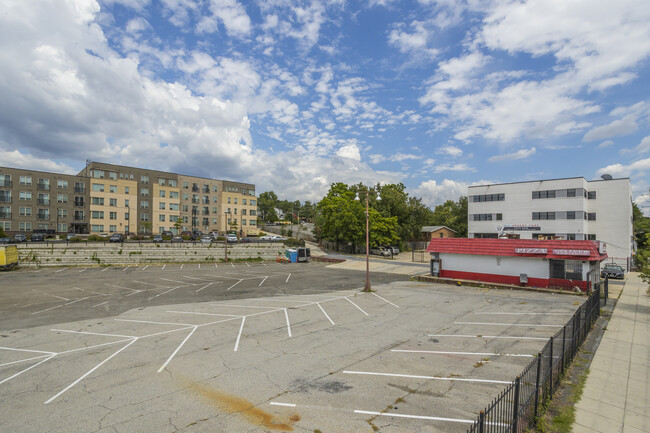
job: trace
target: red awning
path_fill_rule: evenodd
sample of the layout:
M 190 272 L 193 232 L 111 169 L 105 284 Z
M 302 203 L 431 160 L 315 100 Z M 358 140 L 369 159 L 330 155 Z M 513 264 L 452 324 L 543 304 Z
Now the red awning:
M 466 238 L 435 238 L 430 241 L 426 252 L 435 253 L 443 253 L 498 256 L 527 257 L 535 257 L 557 259 L 595 261 L 600 261 L 607 258 L 607 254 L 598 252 L 600 242 L 583 240 L 546 240 L 524 239 L 488 239 Z

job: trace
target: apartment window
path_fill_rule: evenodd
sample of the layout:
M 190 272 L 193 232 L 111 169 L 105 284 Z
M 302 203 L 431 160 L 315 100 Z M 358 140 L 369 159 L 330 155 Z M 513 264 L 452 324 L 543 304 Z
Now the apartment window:
M 218 224 L 217 218 L 213 218 L 212 223 L 216 225 L 217 224 Z
M 207 207 L 203 207 L 203 215 L 209 215 L 209 208 Z
M 159 216 L 159 221 L 161 222 L 165 222 L 165 216 L 166 215 L 162 214 L 160 215 Z
M 545 190 L 541 191 L 533 191 L 532 194 L 532 198 L 534 199 L 538 199 L 555 198 L 556 196 L 556 191 L 554 190 Z
M 129 194 L 130 192 L 130 190 L 128 186 L 126 186 L 125 189 L 125 194 Z
M 242 199 L 242 204 L 245 205 L 247 204 L 247 200 L 246 199 Z
M 32 199 L 32 193 L 27 191 L 23 191 L 19 192 L 19 200 L 26 201 L 31 201 Z M 9 194 L 9 202 L 11 201 L 10 198 L 10 192 L 6 192 Z
M 166 184 L 166 180 L 163 178 L 158 178 L 158 183 L 160 186 L 164 186 Z
M 249 220 L 249 225 L 254 226 L 256 224 L 256 220 Z
M 121 179 L 125 179 L 125 174 L 123 173 L 119 173 L 120 180 Z
M 256 210 L 251 209 L 250 211 L 249 209 L 249 215 L 252 216 L 256 216 Z
M 238 212 L 238 210 L 236 207 L 234 210 L 234 211 L 235 216 Z
M 174 199 L 178 199 L 179 197 L 179 192 L 177 191 L 169 191 L 169 198 Z
M 84 215 L 84 211 L 75 211 L 75 213 L 74 217 L 75 221 L 83 221 L 85 216 Z
M 115 225 L 109 225 L 109 232 L 116 232 L 117 230 L 117 226 Z
M 117 205 L 117 199 L 115 198 L 110 198 L 109 201 L 109 206 L 114 207 L 118 206 Z
M 75 196 L 74 201 L 74 206 L 83 207 L 84 205 L 84 197 L 79 197 Z
M 502 215 L 501 213 L 497 213 L 496 216 L 496 220 L 500 221 L 501 219 L 502 221 Z
M 209 196 L 205 195 L 207 196 L 203 196 L 203 204 L 209 204 L 210 202 Z
M 165 198 L 165 190 L 160 190 L 159 193 L 159 197 L 164 198 Z
M 0 228 L 4 229 L 2 230 L 10 231 L 11 229 L 11 223 L 8 221 L 2 222 L 4 221 L 0 221 Z
M 117 173 L 115 172 L 109 172 L 109 174 L 108 178 L 111 180 L 117 180 Z
M 19 215 L 22 216 L 31 216 L 32 214 L 32 208 L 30 207 L 20 207 L 19 210 Z
M 238 199 L 236 198 L 234 198 L 234 204 L 237 204 L 238 203 Z
M 227 203 L 230 204 L 231 203 L 231 199 L 229 196 L 227 199 Z
M 172 179 L 168 179 L 168 185 L 171 187 L 177 187 L 178 183 L 177 180 Z
M 97 192 L 104 192 L 104 185 L 102 184 L 97 184 L 93 183 L 92 186 L 92 191 Z
M 104 226 L 102 225 L 91 225 L 91 231 L 94 233 L 100 233 L 104 231 Z
M 594 234 L 588 234 L 587 236 L 587 240 L 596 240 L 596 235 Z
M 57 232 L 60 233 L 65 233 L 68 231 L 68 227 L 67 223 L 58 223 L 57 226 Z
M 91 170 L 91 177 L 100 179 L 104 179 L 104 171 L 102 170 Z
M 28 186 L 32 185 L 32 177 L 30 176 L 19 176 L 19 184 Z
M 104 205 L 104 198 L 100 197 L 92 197 L 91 205 Z
M 179 204 L 177 203 L 169 203 L 169 210 L 172 211 L 178 211 L 179 209 Z
M 587 220 L 591 221 L 595 221 L 596 219 L 596 213 L 588 213 L 587 216 Z
M 140 177 L 142 178 L 140 179 L 141 183 L 148 184 L 149 180 L 149 177 L 144 175 Z
M 491 221 L 493 216 L 492 214 L 473 214 L 473 221 Z
M 38 184 L 38 186 L 37 186 L 39 190 L 48 191 L 50 190 L 50 180 L 48 179 L 39 179 Z
M 31 223 L 29 222 L 20 222 L 19 225 L 19 230 L 22 231 L 31 231 Z
M 246 225 L 246 219 L 242 219 L 242 226 Z
M 589 191 L 587 194 L 587 198 L 590 199 L 596 199 L 596 191 Z
M 209 224 L 209 218 L 203 218 L 203 226 L 206 226 L 206 228 Z
M 49 220 L 49 216 L 50 214 L 49 209 L 44 209 L 40 208 L 38 209 L 37 210 L 37 218 L 40 220 Z
M 149 214 L 141 214 L 140 216 L 140 220 L 143 221 L 149 221 Z
M 109 185 L 109 192 L 112 193 L 117 193 L 117 185 Z
M 246 209 L 242 209 L 241 213 L 242 215 L 246 215 L 247 210 Z
M 140 192 L 142 196 L 149 196 L 149 189 L 147 188 L 141 188 Z
M 164 202 L 160 202 L 159 205 L 159 209 L 161 210 L 165 210 L 165 204 Z
M 130 220 L 130 214 L 127 212 L 125 212 L 124 217 L 125 221 L 126 219 L 128 223 L 128 220 Z
M 110 212 L 109 215 L 109 219 L 114 220 L 118 219 L 117 218 L 117 212 Z
M 182 204 L 182 211 L 184 212 L 188 212 L 189 210 L 189 206 L 184 204 L 183 206 Z
M 91 214 L 91 218 L 94 219 L 104 219 L 104 211 L 92 211 Z
M 38 196 L 38 204 L 43 205 L 49 205 L 50 203 L 49 194 L 47 193 L 39 193 Z
M 567 211 L 566 216 L 566 218 L 572 220 L 576 219 L 576 212 L 574 211 Z
M 213 192 L 218 192 L 218 188 L 217 185 L 213 185 Z
M 12 214 L 10 206 L 0 206 L 0 218 L 9 219 L 11 219 L 12 218 L 11 214 Z
M 5 187 L 12 187 L 11 176 L 12 175 L 6 175 L 0 174 L 0 186 Z
M 555 212 L 533 212 L 532 215 L 532 219 L 535 220 L 555 220 Z
M 202 190 L 204 194 L 208 194 L 210 191 L 210 186 L 205 184 L 204 185 Z
M 183 187 L 184 189 L 188 189 L 189 187 L 189 186 L 188 182 L 183 182 Z
M 57 188 L 60 189 L 68 189 L 68 181 L 66 180 L 57 180 Z
M 85 193 L 85 184 L 80 182 L 75 182 L 75 186 L 74 191 L 76 193 Z
M 125 199 L 125 207 L 129 208 L 128 207 L 130 206 L 130 202 L 129 199 Z
M 217 203 L 218 201 L 218 197 L 216 196 L 212 196 L 212 203 Z
M 252 200 L 251 198 L 250 203 L 250 205 L 255 206 L 256 206 L 256 200 Z
M 68 210 L 66 209 L 57 209 L 57 215 L 58 217 L 67 218 L 68 214 Z
M 189 194 L 187 193 L 183 193 L 182 195 L 182 199 L 185 200 L 189 200 Z
M 193 194 L 192 197 L 192 202 L 193 204 L 197 204 L 199 203 L 199 199 L 197 194 Z
M 144 209 L 150 208 L 149 207 L 149 202 L 145 200 L 144 200 L 140 202 L 140 207 Z

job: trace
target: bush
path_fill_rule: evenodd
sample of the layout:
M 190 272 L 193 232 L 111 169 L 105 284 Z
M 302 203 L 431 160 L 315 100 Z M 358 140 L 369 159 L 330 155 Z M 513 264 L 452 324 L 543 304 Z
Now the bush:
M 305 245 L 305 241 L 300 239 L 290 238 L 284 242 L 287 247 L 304 247 Z
M 76 236 L 70 239 L 69 238 L 69 242 L 81 242 L 83 239 L 80 237 Z
M 104 242 L 108 240 L 108 238 L 107 237 L 103 237 L 95 234 L 91 235 L 90 235 L 87 240 L 93 242 Z

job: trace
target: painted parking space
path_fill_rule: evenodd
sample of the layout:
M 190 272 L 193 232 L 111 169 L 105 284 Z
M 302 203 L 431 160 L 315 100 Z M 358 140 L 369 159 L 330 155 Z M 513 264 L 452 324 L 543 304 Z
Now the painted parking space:
M 523 338 L 532 334 L 528 328 L 462 324 L 467 323 L 506 323 L 505 315 L 473 314 L 491 306 L 480 291 L 459 292 L 443 287 L 425 291 L 417 283 L 375 284 L 375 293 L 359 293 L 360 286 L 327 291 L 306 283 L 304 274 L 278 266 L 274 270 L 251 266 L 248 273 L 184 267 L 183 272 L 134 272 L 117 271 L 114 275 L 134 274 L 130 278 L 71 285 L 37 295 L 60 307 L 51 311 L 65 315 L 76 309 L 100 310 L 114 303 L 133 302 L 135 306 L 118 315 L 19 329 L 0 339 L 0 386 L 4 395 L 15 396 L 0 413 L 29 410 L 33 416 L 33 431 L 65 422 L 66 427 L 83 431 L 92 420 L 116 431 L 142 431 L 142 420 L 147 418 L 149 431 L 172 431 L 171 424 L 190 431 L 221 430 L 267 431 L 264 418 L 284 428 L 329 431 L 364 431 L 375 425 L 383 431 L 464 431 L 487 400 L 502 388 L 529 358 L 518 356 L 533 353 L 544 341 Z M 524 298 L 536 310 L 548 309 L 550 300 L 536 294 L 495 296 L 512 312 Z M 21 430 L 20 418 L 0 416 L 0 430 Z M 243 401 L 256 409 L 247 415 L 228 408 Z M 573 299 L 553 300 L 571 310 Z M 548 316 L 532 323 L 552 325 L 554 319 Z M 530 313 L 513 323 L 530 324 Z M 158 303 L 169 297 L 184 302 Z

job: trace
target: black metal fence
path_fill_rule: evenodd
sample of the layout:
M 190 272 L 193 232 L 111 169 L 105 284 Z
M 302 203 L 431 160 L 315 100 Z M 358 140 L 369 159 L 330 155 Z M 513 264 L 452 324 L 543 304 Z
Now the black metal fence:
M 561 377 L 566 367 L 571 363 L 600 313 L 601 290 L 598 286 L 589 297 L 577 310 L 571 319 L 553 336 L 549 340 L 533 361 L 530 362 L 512 384 L 508 385 L 493 401 L 486 409 L 480 412 L 478 419 L 466 433 L 522 433 L 534 424 L 540 412 L 540 408 L 549 400 L 560 383 Z

